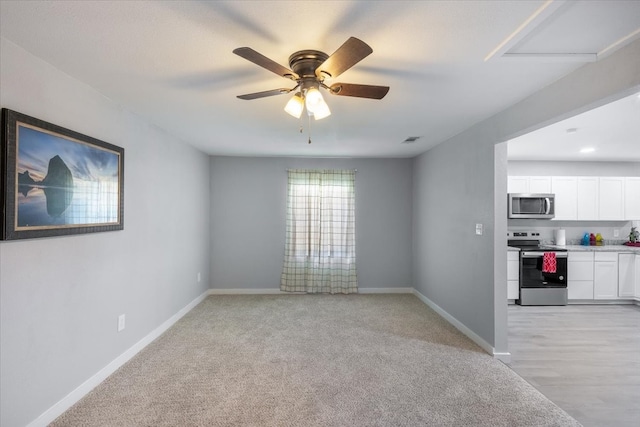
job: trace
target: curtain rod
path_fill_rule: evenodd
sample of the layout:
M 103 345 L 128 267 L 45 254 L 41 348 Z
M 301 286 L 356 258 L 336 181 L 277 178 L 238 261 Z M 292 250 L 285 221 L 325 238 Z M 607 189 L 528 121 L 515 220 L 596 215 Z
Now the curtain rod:
M 287 173 L 289 171 L 301 170 L 299 169 L 286 169 Z M 356 169 L 352 169 L 352 171 L 357 172 L 359 171 Z M 324 169 L 317 169 L 320 170 L 326 170 Z M 306 169 L 301 169 L 304 170 Z

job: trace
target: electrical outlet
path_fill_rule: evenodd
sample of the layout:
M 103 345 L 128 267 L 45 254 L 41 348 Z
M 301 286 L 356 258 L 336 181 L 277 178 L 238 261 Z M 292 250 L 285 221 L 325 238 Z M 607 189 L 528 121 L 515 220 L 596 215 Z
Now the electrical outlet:
M 614 229 L 613 233 L 613 237 L 619 237 L 619 229 Z
M 483 233 L 483 224 L 478 223 L 477 225 L 476 223 L 476 229 L 475 231 L 476 235 L 482 235 Z
M 197 282 L 201 282 L 201 274 L 199 271 L 197 274 Z
M 125 329 L 125 314 L 121 314 L 123 315 L 118 316 L 118 332 L 119 332 Z

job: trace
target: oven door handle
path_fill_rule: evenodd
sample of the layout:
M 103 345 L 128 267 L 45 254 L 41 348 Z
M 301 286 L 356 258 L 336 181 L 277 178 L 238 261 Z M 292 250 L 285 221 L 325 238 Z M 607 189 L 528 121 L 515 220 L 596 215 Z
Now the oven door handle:
M 521 256 L 523 257 L 521 258 L 539 258 L 543 257 L 544 252 L 523 252 Z M 567 253 L 563 252 L 558 253 L 557 251 L 556 253 L 556 258 L 566 258 L 568 257 Z M 550 251 L 548 252 L 552 252 L 554 251 Z

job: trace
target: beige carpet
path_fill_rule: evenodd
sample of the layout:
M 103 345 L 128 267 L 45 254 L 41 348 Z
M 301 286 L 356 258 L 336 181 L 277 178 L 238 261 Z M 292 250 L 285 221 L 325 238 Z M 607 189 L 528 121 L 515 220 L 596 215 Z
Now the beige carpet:
M 266 296 L 211 296 L 54 422 L 54 426 L 578 426 L 577 422 L 504 365 L 487 354 L 412 295 L 270 295 Z

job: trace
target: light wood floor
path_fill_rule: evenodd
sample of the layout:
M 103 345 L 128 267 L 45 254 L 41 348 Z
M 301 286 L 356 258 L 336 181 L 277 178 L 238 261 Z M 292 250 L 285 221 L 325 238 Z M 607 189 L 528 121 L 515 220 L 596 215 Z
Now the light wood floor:
M 514 305 L 509 307 L 509 345 L 512 356 L 511 368 L 551 400 L 586 427 L 607 426 L 640 426 L 640 307 L 633 305 L 573 305 L 561 307 L 525 307 Z

